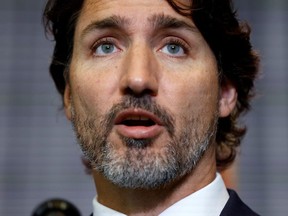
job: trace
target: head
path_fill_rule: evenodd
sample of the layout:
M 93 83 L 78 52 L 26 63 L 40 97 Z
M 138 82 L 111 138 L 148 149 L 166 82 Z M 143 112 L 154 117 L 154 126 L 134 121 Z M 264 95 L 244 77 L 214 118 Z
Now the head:
M 68 118 L 72 120 L 76 133 L 84 151 L 100 172 L 112 179 L 119 177 L 118 182 L 129 179 L 129 175 L 134 176 L 134 183 L 121 184 L 126 187 L 136 187 L 143 185 L 154 187 L 161 185 L 164 181 L 171 181 L 192 171 L 210 145 L 216 147 L 214 153 L 218 169 L 225 169 L 235 158 L 237 149 L 245 132 L 245 127 L 238 124 L 239 117 L 249 109 L 254 87 L 254 82 L 258 68 L 258 58 L 252 49 L 249 38 L 250 32 L 248 25 L 239 23 L 230 0 L 156 1 L 152 4 L 139 1 L 134 4 L 130 1 L 121 2 L 114 7 L 117 1 L 68 0 L 49 0 L 44 13 L 47 31 L 51 31 L 56 42 L 50 72 L 58 90 L 62 96 Z M 137 128 L 132 129 L 134 124 L 141 124 L 141 129 Z M 152 176 L 153 182 L 144 176 Z M 142 169 L 145 163 L 147 169 Z M 162 179 L 157 182 L 155 178 Z M 131 168 L 131 163 L 136 165 Z

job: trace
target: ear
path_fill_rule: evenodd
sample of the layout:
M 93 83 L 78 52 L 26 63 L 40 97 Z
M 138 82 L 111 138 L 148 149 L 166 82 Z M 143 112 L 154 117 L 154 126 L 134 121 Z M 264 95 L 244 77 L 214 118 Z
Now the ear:
M 64 102 L 64 108 L 66 116 L 68 120 L 71 120 L 71 93 L 70 86 L 67 82 L 65 89 L 63 98 Z
M 228 80 L 223 80 L 221 86 L 220 92 L 219 109 L 219 117 L 226 117 L 230 115 L 236 105 L 237 101 L 237 92 L 235 87 L 232 82 L 231 82 Z

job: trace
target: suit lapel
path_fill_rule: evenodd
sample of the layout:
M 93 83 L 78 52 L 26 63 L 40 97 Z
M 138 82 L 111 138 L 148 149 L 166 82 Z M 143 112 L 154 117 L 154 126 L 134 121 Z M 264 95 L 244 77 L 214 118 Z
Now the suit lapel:
M 260 216 L 254 212 L 245 204 L 244 204 L 235 191 L 227 189 L 230 196 L 229 199 L 221 213 L 220 216 Z

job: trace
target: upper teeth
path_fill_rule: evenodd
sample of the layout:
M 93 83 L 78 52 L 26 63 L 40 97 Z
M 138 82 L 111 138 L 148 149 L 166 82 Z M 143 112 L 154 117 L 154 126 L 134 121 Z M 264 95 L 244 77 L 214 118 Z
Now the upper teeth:
M 125 119 L 128 120 L 140 120 L 145 121 L 149 120 L 149 118 L 141 116 L 131 116 Z

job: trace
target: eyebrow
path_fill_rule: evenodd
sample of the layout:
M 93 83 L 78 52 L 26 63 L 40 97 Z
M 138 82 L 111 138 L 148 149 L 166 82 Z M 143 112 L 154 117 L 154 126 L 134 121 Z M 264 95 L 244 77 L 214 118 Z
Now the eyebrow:
M 149 18 L 148 17 L 149 22 L 153 25 L 154 30 L 157 29 L 181 29 L 181 28 L 189 30 L 189 31 L 198 32 L 198 29 L 194 25 L 182 20 L 176 18 L 169 15 L 160 14 L 156 14 Z
M 95 21 L 90 24 L 86 27 L 84 29 L 81 34 L 81 38 L 85 37 L 88 34 L 96 29 L 106 29 L 110 28 L 119 29 L 123 29 L 130 24 L 130 20 L 124 17 L 118 16 L 119 15 L 114 15 L 98 21 Z
M 158 29 L 186 29 L 190 31 L 197 32 L 199 32 L 197 28 L 194 25 L 182 20 L 173 17 L 169 15 L 159 14 L 155 14 L 148 18 L 149 23 L 151 24 L 154 31 Z M 98 21 L 95 21 L 90 24 L 86 27 L 84 29 L 81 34 L 81 38 L 83 38 L 88 34 L 93 31 L 97 29 L 101 30 L 102 29 L 119 29 L 117 30 L 125 29 L 130 23 L 131 25 L 132 20 L 128 19 L 128 18 L 116 15 L 111 16 Z

